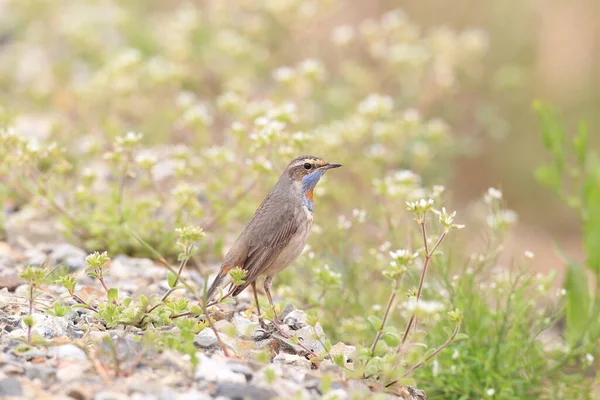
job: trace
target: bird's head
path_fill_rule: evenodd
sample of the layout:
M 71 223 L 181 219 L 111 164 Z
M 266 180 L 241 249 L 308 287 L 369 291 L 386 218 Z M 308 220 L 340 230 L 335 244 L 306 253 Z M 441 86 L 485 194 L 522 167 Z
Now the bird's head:
M 313 190 L 316 185 L 325 172 L 330 169 L 341 167 L 341 164 L 330 163 L 318 157 L 312 156 L 302 156 L 293 160 L 287 167 L 286 172 L 293 182 L 295 182 L 302 192 L 302 193 L 310 202 L 310 207 L 312 210 Z

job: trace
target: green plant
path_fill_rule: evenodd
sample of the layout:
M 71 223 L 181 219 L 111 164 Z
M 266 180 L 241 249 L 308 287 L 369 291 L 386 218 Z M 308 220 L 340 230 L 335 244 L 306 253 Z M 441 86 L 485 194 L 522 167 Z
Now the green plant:
M 569 136 L 554 110 L 540 102 L 535 102 L 534 108 L 538 116 L 544 146 L 549 154 L 549 161 L 537 169 L 536 176 L 543 185 L 549 188 L 577 214 L 582 226 L 583 247 L 586 257 L 585 263 L 581 264 L 559 252 L 567 265 L 567 272 L 564 285 L 566 292 L 566 337 L 570 346 L 598 350 L 597 343 L 600 336 L 600 156 L 590 145 L 587 125 L 582 121 L 574 134 Z
M 26 266 L 18 275 L 28 283 L 27 292 L 27 301 L 29 305 L 28 314 L 23 318 L 23 322 L 27 328 L 27 342 L 32 343 L 32 329 L 35 323 L 33 315 L 35 301 L 38 295 L 38 291 L 42 284 L 48 277 L 50 273 L 48 269 L 42 266 L 43 267 Z

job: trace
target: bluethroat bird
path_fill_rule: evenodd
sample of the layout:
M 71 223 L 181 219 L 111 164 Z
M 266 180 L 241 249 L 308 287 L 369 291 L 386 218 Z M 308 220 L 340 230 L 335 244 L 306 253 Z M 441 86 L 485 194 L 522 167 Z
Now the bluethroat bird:
M 221 299 L 241 293 L 248 285 L 252 286 L 258 314 L 261 325 L 265 326 L 262 320 L 256 287 L 258 276 L 265 276 L 264 287 L 270 306 L 274 309 L 270 288 L 273 276 L 283 270 L 301 253 L 307 241 L 313 220 L 313 191 L 317 183 L 327 170 L 340 167 L 342 165 L 329 163 L 320 158 L 312 156 L 302 156 L 291 161 L 271 191 L 264 200 L 225 257 L 219 272 L 207 293 L 207 301 L 212 300 L 218 288 L 222 285 L 232 268 L 239 267 L 246 271 L 246 276 L 242 285 L 236 286 L 231 283 L 229 291 Z

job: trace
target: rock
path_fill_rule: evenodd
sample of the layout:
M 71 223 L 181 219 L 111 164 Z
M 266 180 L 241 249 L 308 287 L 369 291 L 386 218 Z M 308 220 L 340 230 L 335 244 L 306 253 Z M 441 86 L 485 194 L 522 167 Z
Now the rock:
M 185 391 L 187 392 L 177 394 L 176 396 L 172 397 L 165 397 L 164 400 L 211 400 L 212 398 L 213 397 L 204 393 L 196 391 Z
M 68 267 L 70 272 L 84 269 L 86 265 L 85 258 L 87 255 L 85 251 L 67 243 L 65 243 L 54 246 L 52 251 L 50 255 L 50 259 L 53 263 L 55 265 L 63 263 Z
M 293 310 L 284 317 L 283 323 L 287 325 L 294 330 L 298 330 L 306 326 L 307 326 L 307 322 L 308 318 L 305 312 L 300 310 Z
M 11 332 L 12 331 L 20 325 L 21 321 L 21 317 L 18 315 L 9 315 L 11 316 L 6 316 L 0 317 L 0 329 L 2 329 L 7 332 Z
M 87 360 L 87 355 L 83 350 L 76 346 L 72 344 L 66 344 L 61 346 L 51 347 L 47 354 L 60 359 L 71 359 L 81 361 Z
M 79 364 L 73 364 L 63 367 L 59 368 L 56 372 L 56 376 L 59 381 L 64 382 L 73 382 L 80 378 L 84 375 L 85 369 Z
M 215 348 L 219 346 L 217 338 L 213 330 L 209 328 L 205 328 L 195 336 L 194 341 L 195 344 L 204 349 Z
M 347 364 L 352 363 L 353 361 L 351 357 L 354 352 L 356 351 L 356 347 L 354 346 L 348 346 L 341 342 L 338 342 L 337 344 L 332 347 L 329 353 L 333 356 L 335 356 L 339 355 L 343 356 L 344 363 Z
M 25 376 L 30 380 L 40 379 L 43 382 L 47 382 L 50 376 L 55 375 L 55 369 L 52 367 L 40 364 L 27 364 L 25 367 Z
M 282 364 L 291 365 L 308 369 L 311 369 L 312 365 L 311 362 L 304 357 L 293 354 L 279 353 L 273 360 L 273 364 Z
M 6 272 L 0 276 L 0 289 L 5 288 L 12 292 L 20 285 L 24 283 L 24 282 L 16 273 L 12 272 Z M 2 264 L 0 260 L 0 270 L 2 270 Z
M 33 333 L 34 333 L 45 339 L 51 339 L 57 337 L 67 336 L 68 334 L 67 330 L 69 326 L 69 322 L 66 318 L 49 315 L 46 314 L 34 313 L 33 316 L 35 323 L 32 329 Z M 21 326 L 23 330 L 27 331 L 27 328 L 22 322 Z
M 235 325 L 228 321 L 223 319 L 224 320 L 221 320 L 217 321 L 213 324 L 216 330 L 223 333 L 228 336 L 233 337 L 235 337 L 237 332 Z
M 349 395 L 348 394 L 345 390 L 341 389 L 335 389 L 337 390 L 332 390 L 328 392 L 321 397 L 322 400 L 344 400 L 349 399 Z
M 244 400 L 248 399 L 257 400 L 262 400 L 271 399 L 277 397 L 277 393 L 271 389 L 253 386 L 254 385 L 229 382 L 225 382 L 223 383 L 219 383 L 213 395 L 217 397 L 221 396 L 233 400 Z
M 246 378 L 247 381 L 250 381 L 254 372 L 251 368 L 246 365 L 242 364 L 235 363 L 231 363 L 229 364 L 228 364 L 232 372 L 239 373 L 243 374 Z
M 6 220 L 4 227 L 7 243 L 14 247 L 18 247 L 24 242 L 33 245 L 41 243 L 60 243 L 64 241 L 60 232 L 58 224 L 38 209 L 33 206 L 25 206 L 15 213 L 9 214 Z
M 128 400 L 129 398 L 130 397 L 125 394 L 116 392 L 105 391 L 101 391 L 103 392 L 97 392 L 94 396 L 94 400 Z
M 288 314 L 289 314 L 295 310 L 294 306 L 290 304 L 287 304 L 284 308 L 278 315 L 277 317 L 278 321 L 284 321 L 284 320 Z
M 221 361 L 215 356 L 212 356 L 215 358 L 210 358 L 203 354 L 200 354 L 198 365 L 195 372 L 195 378 L 211 382 L 226 382 L 226 381 L 242 383 L 246 383 L 246 377 L 241 373 L 233 372 L 225 362 Z
M 315 353 L 318 354 L 325 350 L 323 345 L 321 344 L 325 339 L 322 328 L 318 322 L 315 328 L 306 326 L 296 331 L 287 331 L 288 334 L 297 336 L 300 343 L 305 347 Z M 290 351 L 294 353 L 304 355 L 308 353 L 305 349 L 293 343 L 291 339 L 286 338 L 279 334 L 277 332 L 271 336 L 277 339 L 283 349 Z M 320 341 L 316 339 L 317 335 L 322 339 Z
M 0 379 L 0 398 L 9 397 L 15 397 L 22 396 L 23 392 L 21 384 L 17 379 L 11 378 Z
M 290 366 L 285 367 L 279 364 L 272 364 L 264 367 L 255 373 L 251 382 L 252 385 L 260 387 L 274 390 L 279 398 L 287 399 L 290 398 L 297 398 L 302 399 L 315 398 L 309 392 L 301 383 L 306 377 L 306 370 L 302 368 Z
M 259 327 L 258 322 L 254 322 L 241 316 L 240 314 L 235 314 L 232 319 L 232 322 L 238 334 L 241 338 L 248 339 L 253 339 Z

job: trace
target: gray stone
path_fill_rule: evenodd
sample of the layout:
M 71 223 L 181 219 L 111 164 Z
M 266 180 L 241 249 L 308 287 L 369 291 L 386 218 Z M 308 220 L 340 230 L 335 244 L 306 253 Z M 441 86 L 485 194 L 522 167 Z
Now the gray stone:
M 87 355 L 83 350 L 76 346 L 72 344 L 67 344 L 59 346 L 49 348 L 48 354 L 52 356 L 60 359 L 64 359 L 66 358 L 81 361 L 87 360 Z
M 128 400 L 129 398 L 130 397 L 125 394 L 116 392 L 105 391 L 101 391 L 103 392 L 97 392 L 94 396 L 94 400 Z
M 251 382 L 252 385 L 260 387 L 272 389 L 276 392 L 278 397 L 286 399 L 291 398 L 298 398 L 302 399 L 309 398 L 313 398 L 301 382 L 304 382 L 308 372 L 303 368 L 291 366 L 285 366 L 278 364 L 272 364 L 264 367 L 255 373 Z M 272 377 L 275 377 L 275 383 L 273 383 Z
M 277 317 L 278 321 L 284 321 L 284 320 L 287 315 L 295 310 L 294 306 L 290 304 L 287 304 L 284 308 L 278 315 Z
M 329 353 L 333 356 L 339 355 L 343 355 L 344 363 L 349 364 L 347 363 L 352 363 L 353 361 L 351 357 L 356 350 L 356 346 L 348 346 L 341 342 L 338 342 L 337 344 L 332 347 Z
M 213 330 L 209 328 L 205 328 L 194 337 L 194 343 L 200 347 L 205 349 L 214 348 L 218 347 L 218 341 L 216 336 Z
M 45 339 L 51 339 L 57 337 L 69 336 L 67 330 L 69 326 L 69 322 L 66 318 L 49 315 L 46 314 L 34 313 L 33 316 L 35 322 L 32 329 L 34 333 Z M 22 322 L 21 326 L 23 330 L 27 331 L 27 327 Z
M 249 366 L 242 364 L 234 363 L 230 363 L 228 364 L 232 372 L 239 373 L 243 374 L 246 378 L 247 381 L 250 381 L 254 372 Z
M 6 316 L 0 317 L 0 326 L 3 326 L 4 330 L 8 332 L 12 331 L 13 330 L 19 326 L 21 321 L 21 317 L 18 315 L 12 315 L 10 316 Z
M 226 362 L 222 361 L 216 356 L 210 358 L 203 354 L 200 354 L 199 359 L 199 363 L 195 372 L 195 378 L 211 382 L 224 382 L 228 381 L 242 383 L 246 383 L 246 377 L 241 373 L 237 373 L 232 371 Z
M 15 397 L 23 395 L 23 391 L 20 383 L 17 379 L 11 378 L 0 379 L 0 397 L 2 398 L 11 396 Z
M 84 375 L 85 369 L 81 364 L 73 364 L 63 367 L 59 368 L 56 372 L 56 376 L 59 381 L 64 382 L 73 382 L 80 378 Z
M 300 310 L 293 310 L 284 317 L 283 323 L 287 325 L 294 330 L 298 330 L 306 326 L 307 326 L 307 320 L 308 318 L 305 312 Z
M 337 390 L 332 390 L 322 396 L 321 399 L 326 400 L 344 400 L 349 399 L 348 393 L 345 390 L 341 389 L 335 389 Z
M 86 265 L 85 258 L 87 255 L 85 251 L 67 243 L 65 243 L 54 246 L 52 252 L 50 256 L 51 261 L 56 265 L 57 264 L 64 263 L 68 267 L 70 272 L 79 270 L 84 269 Z
M 167 399 L 170 400 L 172 399 L 177 400 L 211 400 L 212 398 L 211 396 L 205 393 L 194 391 L 185 391 L 187 392 L 177 394 L 175 397 Z M 166 398 L 163 400 L 167 400 Z
M 223 382 L 224 383 L 219 383 L 215 391 L 214 396 L 217 397 L 221 396 L 233 400 L 247 400 L 245 399 L 260 400 L 271 399 L 277 397 L 277 393 L 272 389 L 253 386 L 245 383 Z
M 318 322 L 314 329 L 310 326 L 306 326 L 296 331 L 291 331 L 285 332 L 291 335 L 296 335 L 300 343 L 306 348 L 317 354 L 321 353 L 325 350 L 323 345 L 320 343 L 325 341 L 324 331 Z M 285 350 L 298 354 L 304 355 L 308 354 L 308 351 L 298 345 L 294 344 L 293 340 L 283 337 L 280 333 L 275 333 L 271 336 L 277 339 L 277 340 Z M 320 341 L 316 339 L 318 337 L 322 339 Z
M 308 369 L 311 369 L 311 362 L 304 357 L 299 355 L 283 353 L 279 353 L 274 357 L 273 362 L 275 364 L 280 364 L 291 365 Z
M 254 322 L 241 316 L 240 314 L 235 314 L 233 317 L 232 322 L 239 336 L 244 339 L 253 339 L 257 332 L 259 326 L 258 322 Z
M 48 381 L 49 377 L 55 374 L 55 369 L 51 367 L 39 364 L 28 364 L 25 368 L 25 375 L 28 379 L 33 380 L 38 379 L 44 382 Z

